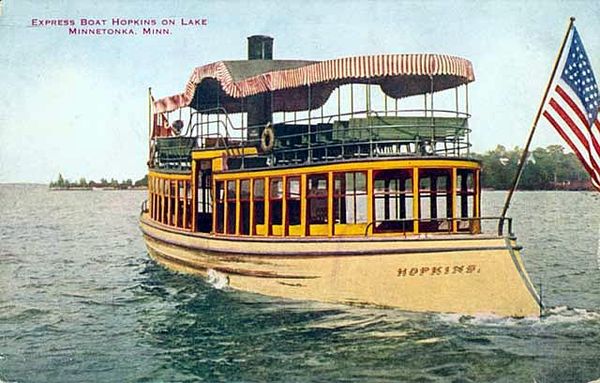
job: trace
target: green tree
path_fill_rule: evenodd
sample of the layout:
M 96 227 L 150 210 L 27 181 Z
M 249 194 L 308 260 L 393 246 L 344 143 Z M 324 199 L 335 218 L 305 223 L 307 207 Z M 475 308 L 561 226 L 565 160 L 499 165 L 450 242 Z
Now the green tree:
M 576 157 L 573 153 L 566 153 L 562 145 L 551 145 L 545 148 L 537 148 L 529 153 L 518 187 L 525 190 L 543 190 L 554 189 L 575 181 L 579 183 L 589 179 L 589 177 Z M 500 189 L 505 190 L 510 188 L 514 179 L 523 149 L 516 147 L 512 150 L 508 150 L 499 144 L 494 150 L 489 151 L 482 155 L 474 155 L 482 164 L 482 186 L 486 188 Z
M 147 186 L 148 184 L 148 177 L 146 174 L 142 179 L 135 181 L 135 186 Z
M 60 187 L 64 187 L 65 185 L 65 181 L 61 173 L 59 173 L 57 183 L 56 181 L 56 186 Z

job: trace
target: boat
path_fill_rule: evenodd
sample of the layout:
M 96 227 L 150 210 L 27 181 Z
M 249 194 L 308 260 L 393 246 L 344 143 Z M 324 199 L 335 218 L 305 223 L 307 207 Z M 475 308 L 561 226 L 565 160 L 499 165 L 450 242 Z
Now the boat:
M 542 302 L 527 272 L 509 218 L 481 216 L 481 164 L 471 155 L 468 85 L 475 80 L 472 62 L 456 56 L 437 54 L 386 54 L 338 58 L 322 61 L 273 59 L 273 38 L 258 35 L 248 37 L 248 60 L 219 61 L 195 68 L 182 93 L 155 100 L 149 91 L 148 199 L 142 204 L 140 226 L 150 257 L 167 268 L 209 279 L 220 287 L 291 299 L 394 308 L 418 312 L 480 314 L 520 317 L 541 315 Z

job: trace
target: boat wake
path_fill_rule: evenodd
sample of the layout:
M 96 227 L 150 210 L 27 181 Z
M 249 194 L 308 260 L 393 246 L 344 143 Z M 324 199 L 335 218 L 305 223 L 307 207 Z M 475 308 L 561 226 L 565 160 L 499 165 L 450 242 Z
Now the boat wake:
M 487 314 L 477 315 L 447 314 L 436 314 L 437 318 L 444 322 L 465 324 L 477 326 L 524 326 L 539 325 L 546 326 L 551 325 L 595 321 L 600 321 L 600 312 L 592 310 L 586 309 L 573 308 L 565 306 L 549 307 L 544 310 L 542 317 L 528 317 L 522 318 L 504 317 Z
M 208 284 L 209 284 L 213 287 L 219 290 L 221 290 L 225 288 L 229 285 L 229 278 L 228 276 L 213 269 L 208 269 L 206 280 Z
M 571 323 L 585 321 L 600 321 L 600 312 L 595 310 L 572 308 L 565 306 L 558 306 L 556 307 L 548 308 L 541 319 L 541 321 L 548 324 L 559 323 Z

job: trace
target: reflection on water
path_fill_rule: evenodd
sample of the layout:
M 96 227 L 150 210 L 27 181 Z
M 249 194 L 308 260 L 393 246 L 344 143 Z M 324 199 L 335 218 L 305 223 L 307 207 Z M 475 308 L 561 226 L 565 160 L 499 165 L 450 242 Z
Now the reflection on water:
M 529 272 L 535 282 L 541 281 L 549 313 L 542 319 L 520 319 L 477 316 L 408 313 L 403 311 L 284 300 L 214 287 L 198 278 L 172 273 L 148 260 L 137 225 L 138 206 L 145 192 L 49 192 L 42 187 L 0 185 L 0 325 L 0 382 L 162 381 L 423 381 L 493 381 L 584 382 L 600 378 L 600 309 L 600 280 L 597 259 L 600 204 L 593 193 L 517 193 L 511 212 Z M 497 215 L 503 201 L 503 192 L 484 193 L 484 214 Z

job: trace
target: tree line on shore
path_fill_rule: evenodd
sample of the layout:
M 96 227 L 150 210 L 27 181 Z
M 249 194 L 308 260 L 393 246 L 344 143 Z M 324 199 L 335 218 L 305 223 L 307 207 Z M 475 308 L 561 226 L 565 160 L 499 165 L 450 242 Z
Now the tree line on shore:
M 566 153 L 564 148 L 560 145 L 551 145 L 544 148 L 537 148 L 529 152 L 525 166 L 518 186 L 519 190 L 593 190 L 589 176 L 574 153 Z M 518 167 L 523 150 L 517 147 L 511 150 L 499 145 L 495 148 L 483 154 L 475 154 L 474 157 L 482 162 L 482 173 L 481 182 L 483 188 L 502 190 L 510 189 Z
M 537 148 L 529 153 L 525 167 L 518 188 L 522 190 L 593 190 L 589 176 L 577 158 L 574 153 L 566 153 L 564 148 L 560 145 L 551 145 L 544 148 Z M 502 190 L 506 190 L 510 188 L 517 170 L 522 153 L 522 149 L 516 147 L 510 150 L 499 144 L 496 148 L 482 154 L 473 154 L 474 158 L 480 161 L 482 165 L 481 183 L 483 188 Z M 99 182 L 93 181 L 88 181 L 83 177 L 77 182 L 70 181 L 59 174 L 57 180 L 50 183 L 50 188 L 59 189 L 84 188 L 104 188 L 127 189 L 134 187 L 147 187 L 147 175 L 141 179 L 134 181 L 129 179 L 118 182 L 115 178 L 109 180 L 102 178 Z
M 100 181 L 96 181 L 92 180 L 88 181 L 83 177 L 78 180 L 80 181 L 71 181 L 63 177 L 62 174 L 59 174 L 57 180 L 50 182 L 49 187 L 52 189 L 82 189 L 101 188 L 124 189 L 128 189 L 136 187 L 147 187 L 147 175 L 141 179 L 134 181 L 130 179 L 119 181 L 113 178 L 110 181 L 105 178 L 101 178 Z

